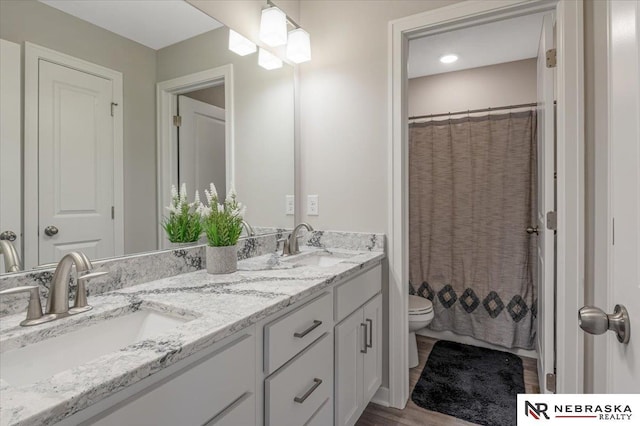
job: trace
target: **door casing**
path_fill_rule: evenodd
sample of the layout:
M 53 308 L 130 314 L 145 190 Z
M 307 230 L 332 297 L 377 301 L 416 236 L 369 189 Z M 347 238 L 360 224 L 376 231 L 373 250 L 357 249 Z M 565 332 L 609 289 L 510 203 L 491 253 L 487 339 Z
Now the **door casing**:
M 561 393 L 580 393 L 583 389 L 583 335 L 577 332 L 577 309 L 582 306 L 584 291 L 584 165 L 583 2 L 538 0 L 531 1 L 519 0 L 502 1 L 488 0 L 483 2 L 469 1 L 391 21 L 389 25 L 389 75 L 388 200 L 389 319 L 389 388 L 380 390 L 375 400 L 383 404 L 403 409 L 409 396 L 408 358 L 407 354 L 408 332 L 408 176 L 407 168 L 408 152 L 407 71 L 408 39 L 425 36 L 434 31 L 451 30 L 462 27 L 530 13 L 555 10 L 558 54 L 557 77 L 557 169 L 558 187 L 557 278 L 558 282 L 556 327 L 558 336 L 557 359 L 557 391 Z

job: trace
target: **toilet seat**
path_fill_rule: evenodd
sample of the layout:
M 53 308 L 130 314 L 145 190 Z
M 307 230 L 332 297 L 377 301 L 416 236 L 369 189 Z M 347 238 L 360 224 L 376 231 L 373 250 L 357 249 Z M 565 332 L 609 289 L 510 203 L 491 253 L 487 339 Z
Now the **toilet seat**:
M 432 313 L 433 311 L 433 306 L 431 301 L 425 298 L 413 295 L 409 295 L 409 315 L 411 319 L 416 316 L 420 316 Z

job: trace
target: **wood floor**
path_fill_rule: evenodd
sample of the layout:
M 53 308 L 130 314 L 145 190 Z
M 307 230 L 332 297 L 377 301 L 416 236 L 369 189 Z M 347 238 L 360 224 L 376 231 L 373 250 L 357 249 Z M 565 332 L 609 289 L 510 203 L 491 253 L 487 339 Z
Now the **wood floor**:
M 356 426 L 387 426 L 391 425 L 414 426 L 429 426 L 474 425 L 474 424 L 444 414 L 423 409 L 409 399 L 404 410 L 389 408 L 370 403 L 356 424 Z M 422 372 L 431 349 L 437 340 L 422 336 L 417 336 L 417 341 L 420 364 L 415 368 L 411 369 L 409 378 L 411 391 L 417 382 Z M 522 357 L 524 369 L 525 392 L 530 393 L 539 393 L 537 366 L 537 359 Z

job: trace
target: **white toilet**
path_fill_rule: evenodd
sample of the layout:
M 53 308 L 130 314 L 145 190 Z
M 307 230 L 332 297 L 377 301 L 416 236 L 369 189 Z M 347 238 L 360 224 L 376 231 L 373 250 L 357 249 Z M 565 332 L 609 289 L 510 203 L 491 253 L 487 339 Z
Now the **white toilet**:
M 415 331 L 422 329 L 430 324 L 434 316 L 432 302 L 428 299 L 413 295 L 409 295 L 409 367 L 412 368 L 417 367 L 419 363 L 417 345 Z

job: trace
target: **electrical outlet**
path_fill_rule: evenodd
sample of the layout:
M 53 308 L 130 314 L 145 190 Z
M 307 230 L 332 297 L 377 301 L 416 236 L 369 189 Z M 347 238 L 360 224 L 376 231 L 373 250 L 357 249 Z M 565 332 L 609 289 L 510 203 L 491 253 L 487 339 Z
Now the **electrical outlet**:
M 318 195 L 308 195 L 307 210 L 307 214 L 311 216 L 315 216 L 319 215 L 319 199 Z
M 295 213 L 295 200 L 294 195 L 286 195 L 286 201 L 285 214 L 288 215 L 294 215 Z

